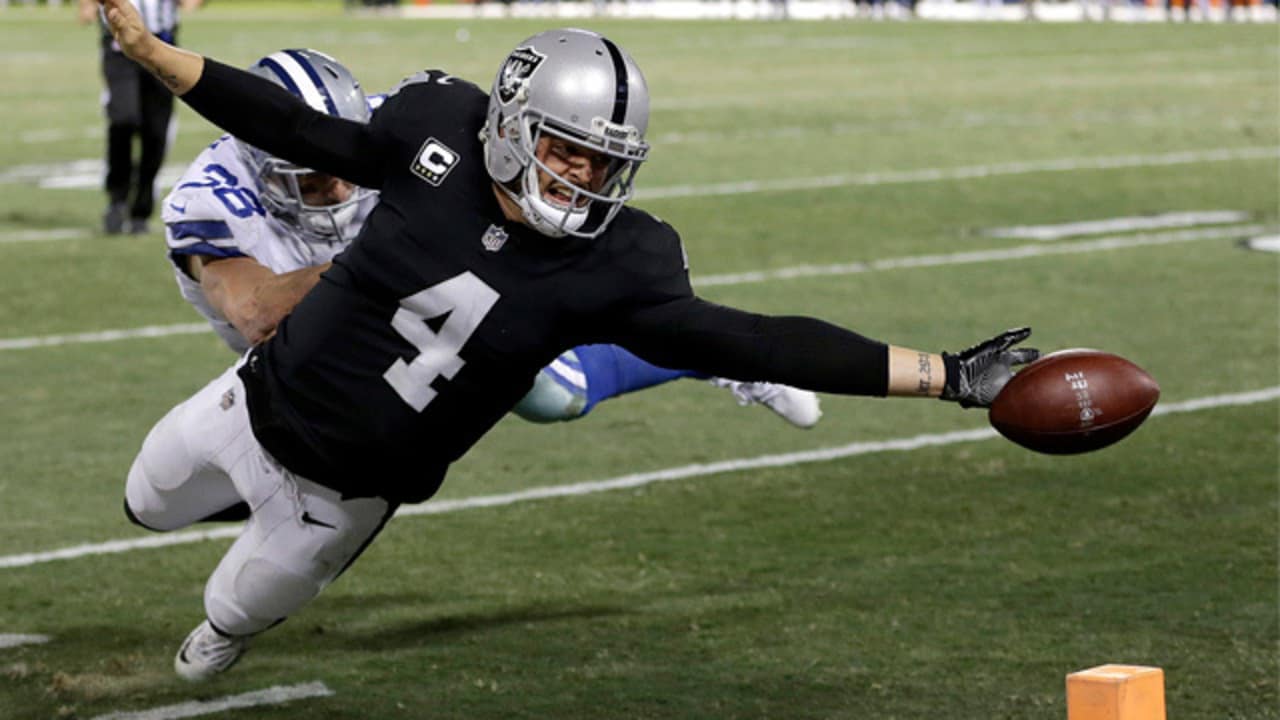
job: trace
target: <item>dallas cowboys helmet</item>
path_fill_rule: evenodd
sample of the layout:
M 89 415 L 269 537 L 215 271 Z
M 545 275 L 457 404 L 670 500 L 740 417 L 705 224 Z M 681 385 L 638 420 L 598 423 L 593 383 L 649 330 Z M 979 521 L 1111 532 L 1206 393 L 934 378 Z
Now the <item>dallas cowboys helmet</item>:
M 633 178 L 650 149 L 644 139 L 649 115 L 649 96 L 645 80 L 634 60 L 610 40 L 593 32 L 575 29 L 560 29 L 537 34 L 520 43 L 507 57 L 496 76 L 490 94 L 485 127 L 481 133 L 488 174 L 519 207 L 526 222 L 540 233 L 557 238 L 567 235 L 590 238 L 598 236 L 633 194 Z M 545 136 L 560 138 L 605 155 L 610 160 L 604 183 L 597 191 L 581 188 L 552 171 L 534 155 L 539 140 Z M 538 180 L 539 169 L 573 191 L 566 205 L 552 203 L 543 197 Z
M 254 174 L 257 187 L 264 206 L 276 218 L 299 233 L 303 239 L 312 242 L 346 242 L 351 240 L 351 224 L 358 211 L 358 204 L 373 191 L 355 186 L 348 200 L 326 204 L 308 203 L 299 182 L 314 171 L 273 156 L 242 141 L 237 140 L 242 159 Z M 368 101 L 359 83 L 345 66 L 326 54 L 311 49 L 287 49 L 267 55 L 247 70 L 284 88 L 302 100 L 311 108 L 329 115 L 363 123 L 369 122 L 370 114 Z

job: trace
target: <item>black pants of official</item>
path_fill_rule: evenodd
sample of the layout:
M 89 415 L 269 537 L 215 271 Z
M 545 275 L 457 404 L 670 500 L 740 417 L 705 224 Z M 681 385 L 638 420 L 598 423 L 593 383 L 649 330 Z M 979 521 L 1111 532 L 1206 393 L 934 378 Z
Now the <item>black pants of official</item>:
M 163 84 L 140 66 L 108 46 L 102 49 L 102 68 L 107 88 L 107 169 L 105 188 L 111 203 L 129 203 L 130 218 L 145 219 L 152 215 L 154 203 L 154 184 L 165 156 L 168 129 L 174 106 L 174 96 Z M 133 148 L 135 135 L 140 139 L 140 154 L 135 167 Z

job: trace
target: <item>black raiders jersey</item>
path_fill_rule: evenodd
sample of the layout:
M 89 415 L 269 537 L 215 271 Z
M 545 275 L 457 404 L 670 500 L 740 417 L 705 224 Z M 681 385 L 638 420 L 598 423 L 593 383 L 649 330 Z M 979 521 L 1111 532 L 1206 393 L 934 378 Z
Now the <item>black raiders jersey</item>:
M 315 113 L 258 78 L 207 60 L 203 78 L 183 99 L 216 123 L 257 146 L 305 166 L 332 173 L 381 191 L 380 200 L 357 238 L 266 343 L 253 350 L 242 369 L 255 436 L 275 458 L 292 471 L 355 497 L 377 495 L 401 502 L 419 502 L 435 492 L 449 464 L 459 458 L 528 391 L 538 370 L 568 347 L 593 342 L 615 342 L 656 363 L 744 379 L 771 379 L 821 390 L 883 395 L 884 371 L 868 359 L 884 346 L 822 322 L 803 318 L 769 318 L 707 303 L 693 296 L 680 239 L 671 227 L 642 211 L 625 207 L 597 239 L 549 238 L 504 217 L 485 167 L 480 137 L 488 96 L 474 85 L 439 72 L 422 73 L 403 84 L 364 126 Z M 257 96 L 261 107 L 232 112 Z

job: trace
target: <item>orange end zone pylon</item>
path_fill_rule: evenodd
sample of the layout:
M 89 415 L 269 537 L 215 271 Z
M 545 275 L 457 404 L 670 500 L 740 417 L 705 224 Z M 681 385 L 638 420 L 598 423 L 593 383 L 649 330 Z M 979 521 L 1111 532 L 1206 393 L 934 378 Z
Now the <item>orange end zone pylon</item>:
M 1066 678 L 1068 720 L 1166 720 L 1163 670 L 1154 667 L 1108 664 L 1068 674 Z

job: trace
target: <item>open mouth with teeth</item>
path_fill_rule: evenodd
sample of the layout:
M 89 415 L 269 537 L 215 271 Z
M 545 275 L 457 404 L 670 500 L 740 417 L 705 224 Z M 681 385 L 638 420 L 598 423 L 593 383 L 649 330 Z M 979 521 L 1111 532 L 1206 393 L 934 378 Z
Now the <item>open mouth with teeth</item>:
M 548 202 L 557 207 L 568 209 L 572 208 L 581 209 L 586 207 L 589 202 L 589 198 L 581 195 L 577 197 L 576 202 L 574 197 L 575 193 L 572 189 L 560 184 L 552 184 L 544 193 L 544 197 Z

